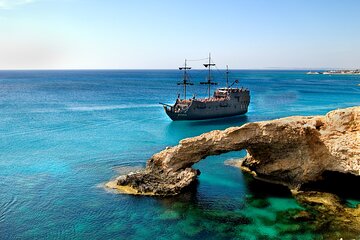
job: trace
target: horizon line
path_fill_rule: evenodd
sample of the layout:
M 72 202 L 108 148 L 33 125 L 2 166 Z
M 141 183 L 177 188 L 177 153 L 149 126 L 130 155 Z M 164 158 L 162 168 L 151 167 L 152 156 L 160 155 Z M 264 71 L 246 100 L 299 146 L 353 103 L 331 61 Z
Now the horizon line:
M 23 69 L 0 69 L 0 71 L 120 71 L 125 70 L 123 71 L 132 70 L 155 70 L 153 71 L 162 70 L 179 70 L 176 68 L 65 68 L 61 69 L 63 68 L 56 69 L 58 68 L 39 69 L 35 68 L 29 69 L 25 68 Z M 304 71 L 315 70 L 356 70 L 360 69 L 360 67 L 358 68 L 330 68 L 332 67 L 327 68 L 323 67 L 319 68 L 297 68 L 277 67 L 270 67 L 266 68 L 233 68 L 228 70 L 284 70 Z M 194 68 L 191 70 L 203 70 L 203 68 Z M 224 68 L 218 68 L 218 70 L 227 70 Z

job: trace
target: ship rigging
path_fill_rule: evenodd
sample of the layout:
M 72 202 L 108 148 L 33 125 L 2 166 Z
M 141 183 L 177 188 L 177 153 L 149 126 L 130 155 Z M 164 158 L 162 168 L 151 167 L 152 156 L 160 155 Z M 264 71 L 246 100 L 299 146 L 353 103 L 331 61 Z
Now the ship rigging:
M 184 66 L 178 68 L 183 71 L 183 81 L 176 83 L 179 85 L 183 85 L 184 98 L 182 99 L 178 96 L 174 105 L 159 103 L 162 104 L 167 115 L 174 121 L 181 120 L 200 120 L 204 119 L 226 117 L 244 114 L 247 112 L 250 101 L 250 93 L 248 89 L 240 88 L 232 88 L 233 85 L 239 81 L 235 80 L 229 87 L 229 70 L 227 65 L 226 70 L 226 88 L 218 88 L 211 97 L 211 85 L 217 85 L 212 76 L 212 67 L 215 67 L 215 63 L 211 62 L 211 55 L 209 54 L 208 62 L 202 65 L 207 69 L 207 80 L 199 83 L 202 85 L 207 85 L 207 98 L 199 99 L 195 98 L 195 96 L 191 99 L 187 99 L 187 86 L 194 85 L 190 80 L 188 72 L 191 68 L 187 64 L 186 58 L 185 61 Z

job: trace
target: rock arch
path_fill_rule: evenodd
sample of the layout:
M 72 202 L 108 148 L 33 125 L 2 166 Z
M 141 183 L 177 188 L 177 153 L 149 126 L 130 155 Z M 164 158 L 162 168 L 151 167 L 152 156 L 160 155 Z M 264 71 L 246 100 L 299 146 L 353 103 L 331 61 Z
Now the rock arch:
M 330 171 L 347 172 L 353 174 L 359 174 L 360 166 L 360 139 L 359 135 L 360 125 L 360 107 L 355 107 L 330 112 L 325 116 L 303 117 L 290 117 L 269 121 L 249 123 L 239 127 L 232 127 L 222 131 L 216 130 L 191 138 L 181 140 L 177 146 L 167 148 L 160 152 L 155 154 L 149 159 L 145 170 L 119 177 L 114 181 L 108 183 L 108 187 L 115 188 L 128 193 L 150 195 L 172 195 L 176 194 L 189 185 L 196 179 L 198 172 L 190 166 L 211 155 L 216 155 L 231 151 L 247 150 L 247 156 L 242 160 L 241 165 L 243 169 L 251 173 L 257 178 L 285 185 L 292 189 L 298 188 L 305 183 L 318 180 L 324 171 Z

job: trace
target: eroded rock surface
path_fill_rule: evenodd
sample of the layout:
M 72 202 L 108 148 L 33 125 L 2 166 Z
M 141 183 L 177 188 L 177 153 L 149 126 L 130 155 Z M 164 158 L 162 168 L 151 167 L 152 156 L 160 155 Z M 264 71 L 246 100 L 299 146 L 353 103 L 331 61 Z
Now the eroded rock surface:
M 239 127 L 232 127 L 222 131 L 217 130 L 206 133 L 199 136 L 182 140 L 177 146 L 169 147 L 153 156 L 149 159 L 145 170 L 120 177 L 108 186 L 136 194 L 163 195 L 173 195 L 178 193 L 184 188 L 190 185 L 196 178 L 198 172 L 190 167 L 195 163 L 210 155 L 215 155 L 231 151 L 247 150 L 247 155 L 241 164 L 243 169 L 253 174 L 256 178 L 285 185 L 292 189 L 299 189 L 303 184 L 321 179 L 324 171 L 348 173 L 359 175 L 360 167 L 360 107 L 349 108 L 332 111 L 324 116 L 302 117 L 290 117 L 269 121 L 249 123 Z

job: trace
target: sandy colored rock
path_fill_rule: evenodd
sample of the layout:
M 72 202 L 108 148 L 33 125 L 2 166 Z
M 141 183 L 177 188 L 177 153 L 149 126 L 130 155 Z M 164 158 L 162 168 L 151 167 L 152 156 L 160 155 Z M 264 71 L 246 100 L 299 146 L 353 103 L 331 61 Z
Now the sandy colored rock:
M 285 185 L 292 189 L 299 189 L 303 184 L 321 179 L 323 171 L 332 171 L 359 175 L 360 167 L 360 107 L 353 107 L 329 112 L 326 116 L 320 116 L 304 117 L 300 116 L 283 118 L 275 120 L 251 123 L 246 124 L 240 127 L 232 127 L 222 131 L 217 130 L 206 133 L 199 136 L 182 140 L 177 146 L 169 147 L 153 156 L 149 159 L 145 170 L 119 178 L 117 185 L 133 188 L 135 192 L 140 194 L 171 195 L 177 194 L 184 188 L 188 186 L 196 179 L 197 171 L 191 168 L 192 165 L 210 155 L 216 155 L 231 151 L 247 150 L 247 155 L 240 165 L 259 179 Z

